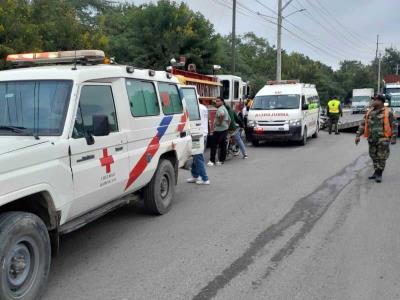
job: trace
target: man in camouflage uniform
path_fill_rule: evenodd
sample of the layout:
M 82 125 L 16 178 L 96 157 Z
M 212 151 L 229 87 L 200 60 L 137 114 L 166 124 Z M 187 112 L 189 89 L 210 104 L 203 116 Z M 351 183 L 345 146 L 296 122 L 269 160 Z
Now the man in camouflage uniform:
M 386 162 L 389 156 L 390 152 L 389 144 L 396 144 L 397 128 L 397 121 L 393 114 L 389 109 L 384 107 L 385 99 L 385 95 L 378 95 L 373 98 L 372 107 L 366 115 L 357 132 L 355 143 L 358 145 L 360 141 L 360 137 L 367 131 L 368 135 L 369 151 L 370 156 L 373 162 L 375 173 L 368 178 L 379 183 L 382 182 L 382 174 L 385 168 Z M 385 110 L 387 110 L 389 122 L 388 127 L 390 126 L 390 128 L 385 129 Z

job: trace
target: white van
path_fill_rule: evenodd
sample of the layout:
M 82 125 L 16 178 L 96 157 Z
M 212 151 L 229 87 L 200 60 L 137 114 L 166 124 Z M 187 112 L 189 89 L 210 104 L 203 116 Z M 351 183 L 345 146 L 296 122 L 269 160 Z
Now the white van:
M 45 287 L 50 268 L 51 254 L 58 254 L 59 236 L 70 232 L 80 227 L 112 210 L 122 206 L 134 199 L 142 198 L 148 211 L 155 214 L 165 214 L 171 206 L 178 174 L 178 168 L 183 166 L 191 154 L 191 140 L 188 117 L 177 80 L 169 73 L 135 68 L 128 66 L 103 64 L 104 52 L 96 50 L 34 53 L 10 55 L 7 60 L 25 67 L 16 70 L 0 71 L 0 299 L 39 299 Z M 30 65 L 49 63 L 54 65 L 30 67 Z
M 312 137 L 317 138 L 319 131 L 320 103 L 318 94 L 315 85 L 300 83 L 296 80 L 288 80 L 290 81 L 272 82 L 268 82 L 257 94 L 248 115 L 248 123 L 250 135 L 253 145 L 257 146 L 261 140 L 270 141 L 274 140 L 285 141 L 298 141 L 304 146 L 307 142 L 307 138 Z

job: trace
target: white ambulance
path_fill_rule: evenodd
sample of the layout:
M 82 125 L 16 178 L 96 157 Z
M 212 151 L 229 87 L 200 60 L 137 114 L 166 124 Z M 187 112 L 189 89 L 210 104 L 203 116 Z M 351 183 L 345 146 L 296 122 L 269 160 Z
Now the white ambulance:
M 318 137 L 319 129 L 320 107 L 320 101 L 315 85 L 300 83 L 296 80 L 288 80 L 279 82 L 273 81 L 267 83 L 257 94 L 248 115 L 248 123 L 250 135 L 253 145 L 257 146 L 260 141 L 271 141 L 275 140 L 282 141 L 298 141 L 301 145 L 305 145 L 309 137 Z
M 60 235 L 70 232 L 105 214 L 137 198 L 143 198 L 145 206 L 152 214 L 165 214 L 171 206 L 178 174 L 178 167 L 182 167 L 191 154 L 191 139 L 187 114 L 177 80 L 170 73 L 139 69 L 129 66 L 103 64 L 104 52 L 96 50 L 37 53 L 9 55 L 8 61 L 24 67 L 0 72 L 0 299 L 38 299 L 43 292 L 49 272 L 51 256 L 57 253 Z M 52 65 L 32 67 L 33 64 L 52 64 Z

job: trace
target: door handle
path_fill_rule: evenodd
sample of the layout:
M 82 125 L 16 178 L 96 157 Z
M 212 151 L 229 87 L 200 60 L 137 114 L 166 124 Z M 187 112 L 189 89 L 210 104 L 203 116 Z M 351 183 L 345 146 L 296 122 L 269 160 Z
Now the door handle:
M 123 150 L 123 147 L 116 147 L 115 150 L 116 151 L 118 152 Z
M 89 156 L 85 156 L 81 157 L 78 161 L 77 159 L 77 163 L 78 163 L 90 160 L 95 158 L 95 155 L 87 155 Z

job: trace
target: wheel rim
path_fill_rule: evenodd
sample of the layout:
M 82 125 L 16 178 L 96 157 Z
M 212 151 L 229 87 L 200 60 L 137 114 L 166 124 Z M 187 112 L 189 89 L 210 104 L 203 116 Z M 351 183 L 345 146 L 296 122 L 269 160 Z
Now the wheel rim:
M 303 140 L 305 140 L 302 142 L 306 143 L 307 141 L 307 129 L 305 129 L 304 132 Z
M 37 275 L 39 263 L 39 250 L 35 241 L 28 237 L 20 239 L 11 247 L 4 261 L 3 270 L 4 285 L 10 297 L 17 298 L 24 296 L 30 289 L 35 281 Z
M 170 181 L 168 176 L 165 174 L 162 178 L 160 184 L 160 193 L 161 197 L 163 200 L 168 196 L 169 192 Z

